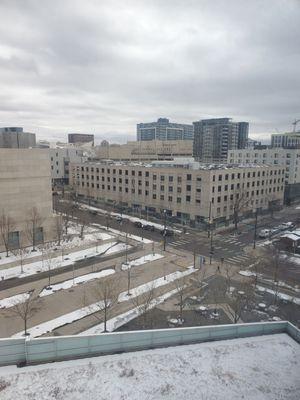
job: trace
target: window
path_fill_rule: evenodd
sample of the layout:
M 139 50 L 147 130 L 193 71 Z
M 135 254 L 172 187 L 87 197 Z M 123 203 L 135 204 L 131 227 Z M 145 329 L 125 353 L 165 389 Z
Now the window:
M 220 184 L 218 187 L 218 192 L 221 192 L 222 188 L 222 186 Z
M 153 199 L 155 199 L 157 198 L 156 194 L 153 194 L 152 198 L 153 196 Z
M 235 174 L 233 173 L 232 172 L 231 179 L 234 179 L 235 178 Z
M 173 192 L 173 187 L 171 186 L 169 186 L 168 189 L 169 192 Z
M 169 182 L 173 182 L 173 176 L 169 176 Z
M 186 191 L 191 191 L 191 185 L 187 185 L 186 187 Z
M 160 195 L 160 200 L 164 200 L 164 195 Z
M 191 196 L 187 195 L 186 198 L 186 202 L 190 202 L 191 200 Z
M 164 181 L 165 180 L 165 176 L 163 175 L 160 176 L 160 181 Z
M 225 185 L 224 190 L 227 191 L 228 191 L 228 185 Z
M 215 182 L 215 175 L 213 175 L 213 182 Z
M 132 177 L 133 176 L 135 176 L 135 171 L 133 169 L 131 172 Z
M 172 196 L 168 196 L 168 201 L 171 202 L 172 202 Z
M 122 175 L 122 170 L 119 170 L 119 175 Z
M 129 176 L 128 175 L 128 170 L 125 170 L 125 175 Z
M 177 197 L 177 203 L 181 203 L 181 198 L 179 197 Z
M 218 178 L 219 181 L 222 181 L 222 175 L 219 175 Z
M 180 183 L 182 182 L 182 177 L 178 176 L 180 177 L 177 177 L 177 182 Z
M 138 171 L 138 176 L 142 176 L 142 171 Z
M 19 231 L 14 231 L 16 232 L 9 232 L 8 237 L 8 247 L 11 248 L 16 249 L 14 248 L 19 248 L 20 244 L 19 239 Z
M 187 174 L 187 181 L 190 181 L 191 179 L 191 174 Z
M 161 185 L 160 187 L 160 191 L 164 191 L 164 185 Z
M 220 203 L 221 201 L 221 197 L 219 195 L 217 198 L 217 202 Z
M 157 177 L 154 173 L 153 178 L 154 182 L 157 178 Z
M 157 189 L 157 185 L 155 183 L 153 186 L 153 190 L 156 190 Z
M 145 190 L 145 195 L 148 196 L 149 195 L 149 191 L 147 190 Z
M 230 175 L 226 174 L 225 175 L 225 180 L 228 180 L 228 176 Z
M 43 228 L 44 227 L 39 227 L 35 229 L 35 242 L 38 243 L 42 243 L 44 241 Z
M 145 184 L 146 187 L 149 187 L 149 181 L 146 181 Z
M 181 187 L 177 187 L 177 193 L 181 193 L 182 191 Z
M 149 171 L 146 171 L 145 174 L 146 177 L 149 177 Z

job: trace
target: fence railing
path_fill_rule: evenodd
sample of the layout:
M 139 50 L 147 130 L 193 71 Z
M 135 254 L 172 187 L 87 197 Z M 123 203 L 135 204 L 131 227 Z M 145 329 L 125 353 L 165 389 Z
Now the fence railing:
M 9 339 L 0 339 L 0 366 L 20 363 L 25 364 L 38 363 L 71 359 L 139 350 L 149 349 L 219 340 L 266 335 L 280 333 L 287 333 L 300 344 L 300 330 L 288 322 L 282 321 L 279 322 L 273 322 L 241 324 L 166 329 L 139 331 L 109 333 L 96 335 L 76 336 L 48 337 L 29 339 L 31 338 Z

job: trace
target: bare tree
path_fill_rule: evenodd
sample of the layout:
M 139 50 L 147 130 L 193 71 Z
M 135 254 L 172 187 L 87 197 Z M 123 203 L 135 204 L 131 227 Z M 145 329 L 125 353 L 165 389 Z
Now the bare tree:
M 226 262 L 223 266 L 223 270 L 225 271 L 225 280 L 226 290 L 225 294 L 227 294 L 227 295 L 231 293 L 232 278 L 236 275 L 236 271 L 234 270 L 232 266 L 227 263 Z
M 138 311 L 138 313 L 141 317 L 142 324 L 142 328 L 144 329 L 148 328 L 149 324 L 152 329 L 153 325 L 153 318 L 150 318 L 150 315 L 148 311 L 153 307 L 155 298 L 154 292 L 155 288 L 155 286 L 154 282 L 150 282 L 147 286 L 147 291 L 140 295 L 132 298 L 131 301 Z
M 243 313 L 248 309 L 251 302 L 254 296 L 253 288 L 250 280 L 243 283 L 239 288 L 239 290 L 235 290 L 232 295 L 228 301 L 229 306 L 227 310 L 232 317 L 234 323 L 238 323 Z
M 97 320 L 102 320 L 104 324 L 104 332 L 107 332 L 107 322 L 110 316 L 112 308 L 116 304 L 118 300 L 119 290 L 119 283 L 117 279 L 111 278 L 113 279 L 101 279 L 97 281 L 95 286 L 91 289 L 90 294 L 90 298 L 89 302 L 93 302 L 92 303 L 91 307 L 94 312 L 93 315 Z M 85 297 L 84 302 L 88 301 Z
M 64 229 L 63 220 L 61 216 L 57 216 L 55 222 L 55 227 L 56 235 L 58 243 L 58 247 L 59 245 L 60 247 L 63 236 Z
M 24 326 L 24 335 L 26 336 L 30 334 L 27 332 L 27 328 L 28 322 L 33 316 L 36 313 L 37 309 L 34 305 L 34 301 L 32 296 L 31 293 L 29 297 L 27 297 L 24 293 L 24 302 L 16 302 L 13 307 L 9 308 L 10 313 L 11 312 L 23 320 Z
M 29 211 L 28 215 L 27 224 L 27 235 L 29 240 L 32 245 L 34 251 L 36 250 L 37 238 L 37 230 L 42 227 L 43 220 L 38 211 L 36 207 L 34 207 Z
M 12 252 L 17 259 L 20 263 L 21 270 L 21 274 L 25 273 L 23 267 L 25 259 L 29 256 L 30 252 L 28 248 L 24 247 L 23 246 L 22 248 L 20 244 L 19 247 L 17 249 L 13 249 Z
M 250 202 L 250 198 L 247 196 L 247 192 L 244 190 L 238 189 L 238 190 L 234 192 L 233 197 L 232 203 L 233 211 L 233 220 L 236 232 L 238 229 L 238 224 L 240 220 L 240 214 L 244 212 L 247 208 Z
M 174 281 L 175 291 L 176 289 L 176 295 L 178 300 L 179 314 L 180 323 L 183 323 L 183 311 L 185 303 L 186 298 L 187 296 L 186 292 L 187 284 L 187 278 L 184 276 L 179 279 Z
M 59 262 L 56 256 L 53 252 L 53 249 L 50 244 L 49 245 L 45 245 L 42 249 L 42 258 L 44 266 L 47 268 L 48 274 L 48 284 L 47 288 L 50 289 L 51 287 L 51 276 L 52 270 L 56 268 Z
M 3 210 L 1 217 L 0 215 L 0 234 L 1 240 L 4 245 L 6 252 L 6 256 L 8 257 L 9 256 L 10 244 L 10 236 L 13 231 L 14 231 L 16 225 L 15 224 L 14 219 L 7 215 L 6 216 Z
M 77 221 L 80 228 L 80 232 L 79 236 L 82 241 L 84 239 L 85 229 L 86 229 L 88 225 L 88 221 L 85 215 L 81 215 L 81 216 Z
M 68 229 L 70 226 L 71 221 L 73 217 L 73 206 L 72 204 L 68 202 L 64 202 L 61 207 L 62 217 L 62 223 L 65 234 L 66 235 L 68 235 Z

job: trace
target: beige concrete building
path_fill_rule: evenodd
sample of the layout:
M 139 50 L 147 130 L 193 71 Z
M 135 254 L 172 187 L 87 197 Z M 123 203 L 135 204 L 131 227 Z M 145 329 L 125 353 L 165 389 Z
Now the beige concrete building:
M 40 149 L 0 149 L 0 216 L 4 215 L 13 219 L 14 223 L 14 227 L 12 232 L 10 232 L 10 242 L 11 246 L 17 247 L 18 245 L 25 246 L 31 242 L 29 228 L 32 217 L 33 210 L 37 211 L 36 228 L 36 242 L 47 241 L 53 240 L 55 236 L 55 218 L 53 214 L 52 205 L 51 175 L 49 151 Z M 0 238 L 0 250 L 3 250 L 4 244 L 2 238 Z
M 96 157 L 100 159 L 121 160 L 133 161 L 134 160 L 163 160 L 167 159 L 171 160 L 175 157 L 191 157 L 193 150 L 193 142 L 190 140 L 152 140 L 150 141 L 131 141 L 124 144 L 110 144 L 106 141 L 103 141 L 101 145 L 95 147 Z
M 86 196 L 98 201 L 131 207 L 137 210 L 144 210 L 155 213 L 160 213 L 165 209 L 169 216 L 174 216 L 183 221 L 197 225 L 206 224 L 210 221 L 219 224 L 227 224 L 233 217 L 235 207 L 239 204 L 238 214 L 245 216 L 250 215 L 257 210 L 263 211 L 268 209 L 270 203 L 281 206 L 283 202 L 284 182 L 285 169 L 279 166 L 255 165 L 248 165 L 243 167 L 223 165 L 205 165 L 186 159 L 182 160 L 178 159 L 173 161 L 157 161 L 150 164 L 142 163 L 108 162 L 110 161 L 81 163 L 71 165 L 71 183 L 76 190 L 79 196 Z
M 257 164 L 278 165 L 284 167 L 285 171 L 284 178 L 285 176 L 285 200 L 287 204 L 292 202 L 300 197 L 300 148 L 279 148 L 266 148 L 260 149 L 260 148 L 237 150 L 230 150 L 228 154 L 228 163 L 233 163 L 246 164 L 253 163 Z

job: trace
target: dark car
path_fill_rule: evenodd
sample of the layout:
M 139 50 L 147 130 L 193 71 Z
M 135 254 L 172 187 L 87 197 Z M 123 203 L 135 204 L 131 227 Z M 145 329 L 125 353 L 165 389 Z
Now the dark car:
M 143 224 L 141 222 L 137 221 L 135 221 L 134 224 L 136 227 L 141 228 L 143 227 Z
M 95 210 L 89 210 L 89 213 L 93 215 L 97 215 L 97 211 Z
M 153 225 L 147 224 L 143 226 L 143 229 L 151 231 L 154 231 L 155 229 L 155 227 Z
M 169 229 L 164 229 L 166 230 L 162 230 L 161 233 L 160 231 L 161 235 L 166 236 L 173 236 L 174 234 L 174 232 L 173 231 Z

